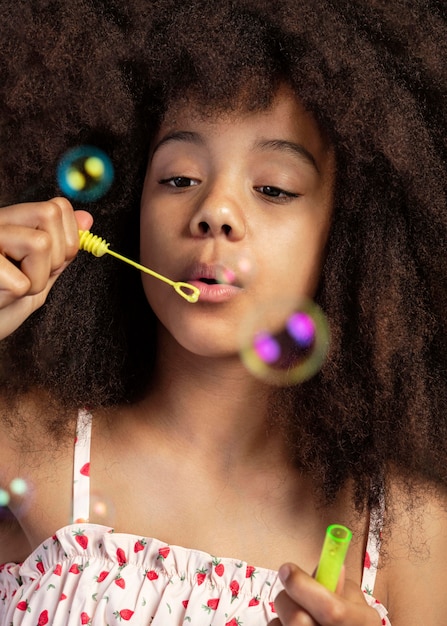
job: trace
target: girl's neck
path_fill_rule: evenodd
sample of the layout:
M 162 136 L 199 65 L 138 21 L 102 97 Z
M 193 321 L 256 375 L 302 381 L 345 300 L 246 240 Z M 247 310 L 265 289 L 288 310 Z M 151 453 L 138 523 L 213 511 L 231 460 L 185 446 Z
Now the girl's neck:
M 241 460 L 258 460 L 274 453 L 284 454 L 284 448 L 277 430 L 273 430 L 269 422 L 269 404 L 273 390 L 263 384 L 247 372 L 237 357 L 214 359 L 193 355 L 176 346 L 172 349 L 169 345 L 159 352 L 156 374 L 151 390 L 138 407 L 138 412 L 161 436 L 166 435 L 171 442 L 178 441 L 180 446 L 187 446 L 217 458 L 226 458 L 230 455 Z

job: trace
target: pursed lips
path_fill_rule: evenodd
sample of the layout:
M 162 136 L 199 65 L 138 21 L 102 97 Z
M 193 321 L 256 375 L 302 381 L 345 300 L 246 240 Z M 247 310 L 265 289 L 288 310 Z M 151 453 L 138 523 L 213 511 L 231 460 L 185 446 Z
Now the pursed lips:
M 209 285 L 231 286 L 240 288 L 242 287 L 233 269 L 220 264 L 196 263 L 188 273 L 187 282 L 197 282 Z

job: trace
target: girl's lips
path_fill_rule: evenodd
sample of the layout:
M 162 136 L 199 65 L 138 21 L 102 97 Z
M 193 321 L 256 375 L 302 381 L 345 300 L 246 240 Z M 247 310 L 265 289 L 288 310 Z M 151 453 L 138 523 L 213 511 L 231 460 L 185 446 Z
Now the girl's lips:
M 193 265 L 186 274 L 188 277 L 187 282 L 200 290 L 199 302 L 203 302 L 216 303 L 225 302 L 235 297 L 242 290 L 242 285 L 238 283 L 235 273 L 226 266 L 217 263 L 207 264 L 209 263 L 198 262 Z M 218 277 L 229 279 L 223 282 Z
M 235 297 L 241 291 L 240 287 L 233 285 L 214 283 L 216 284 L 211 284 L 198 280 L 188 280 L 188 283 L 196 287 L 200 290 L 199 303 L 201 302 L 218 303 L 225 302 Z

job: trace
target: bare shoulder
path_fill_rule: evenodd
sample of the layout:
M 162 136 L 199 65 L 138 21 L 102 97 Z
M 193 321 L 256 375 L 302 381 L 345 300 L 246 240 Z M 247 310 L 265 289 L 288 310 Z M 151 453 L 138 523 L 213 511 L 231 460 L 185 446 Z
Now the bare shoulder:
M 69 483 L 72 460 L 70 454 L 74 432 L 72 427 L 67 426 L 67 442 L 61 437 L 57 440 L 52 434 L 46 421 L 49 414 L 48 407 L 39 394 L 21 399 L 13 405 L 0 398 L 0 444 L 1 448 L 0 461 L 0 487 L 3 498 L 0 503 L 0 563 L 13 562 L 20 562 L 32 551 L 31 547 L 41 531 L 40 526 L 43 522 L 42 510 L 46 508 L 57 490 L 59 480 Z M 55 502 L 64 499 L 60 497 Z
M 422 482 L 412 483 L 410 495 L 408 491 L 409 485 L 397 479 L 391 490 L 392 511 L 389 538 L 386 542 L 386 576 L 388 583 L 388 608 L 393 626 L 409 626 L 420 624 L 427 626 L 439 626 L 445 619 L 447 612 L 447 596 L 445 592 L 445 561 L 447 553 L 447 491 Z

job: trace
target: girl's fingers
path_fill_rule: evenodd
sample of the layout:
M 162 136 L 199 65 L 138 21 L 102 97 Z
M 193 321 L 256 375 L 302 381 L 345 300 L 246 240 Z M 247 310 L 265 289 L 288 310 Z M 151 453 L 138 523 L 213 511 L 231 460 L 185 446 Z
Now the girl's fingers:
M 375 610 L 368 606 L 359 587 L 347 580 L 343 596 L 331 592 L 293 564 L 287 564 L 280 569 L 281 579 L 284 585 L 284 591 L 280 592 L 275 600 L 275 608 L 282 626 L 338 626 L 342 624 L 346 626 L 380 626 L 381 622 L 379 615 Z
M 18 327 L 31 313 L 42 305 L 57 277 L 67 266 L 76 255 L 79 249 L 79 229 L 90 229 L 93 219 L 87 211 L 74 211 L 69 201 L 64 198 L 54 198 L 46 202 L 26 203 L 0 208 L 0 338 L 5 337 Z
M 38 230 L 26 229 L 14 226 L 9 226 L 3 229 L 0 245 L 2 254 L 0 260 L 0 273 L 2 289 L 10 292 L 13 299 L 28 295 L 33 295 L 42 291 L 45 287 L 52 270 L 51 255 L 52 242 L 47 232 Z
M 0 209 L 0 253 L 19 263 L 26 257 L 35 255 L 38 260 L 42 253 L 48 255 L 50 262 L 50 273 L 59 273 L 76 254 L 79 247 L 78 224 L 75 213 L 69 201 L 64 198 L 54 198 L 46 202 L 28 203 L 6 207 Z M 80 220 L 88 223 L 88 213 L 82 210 Z M 20 238 L 22 246 L 15 247 Z M 20 229 L 20 234 L 13 228 Z M 14 231 L 17 235 L 12 239 Z

